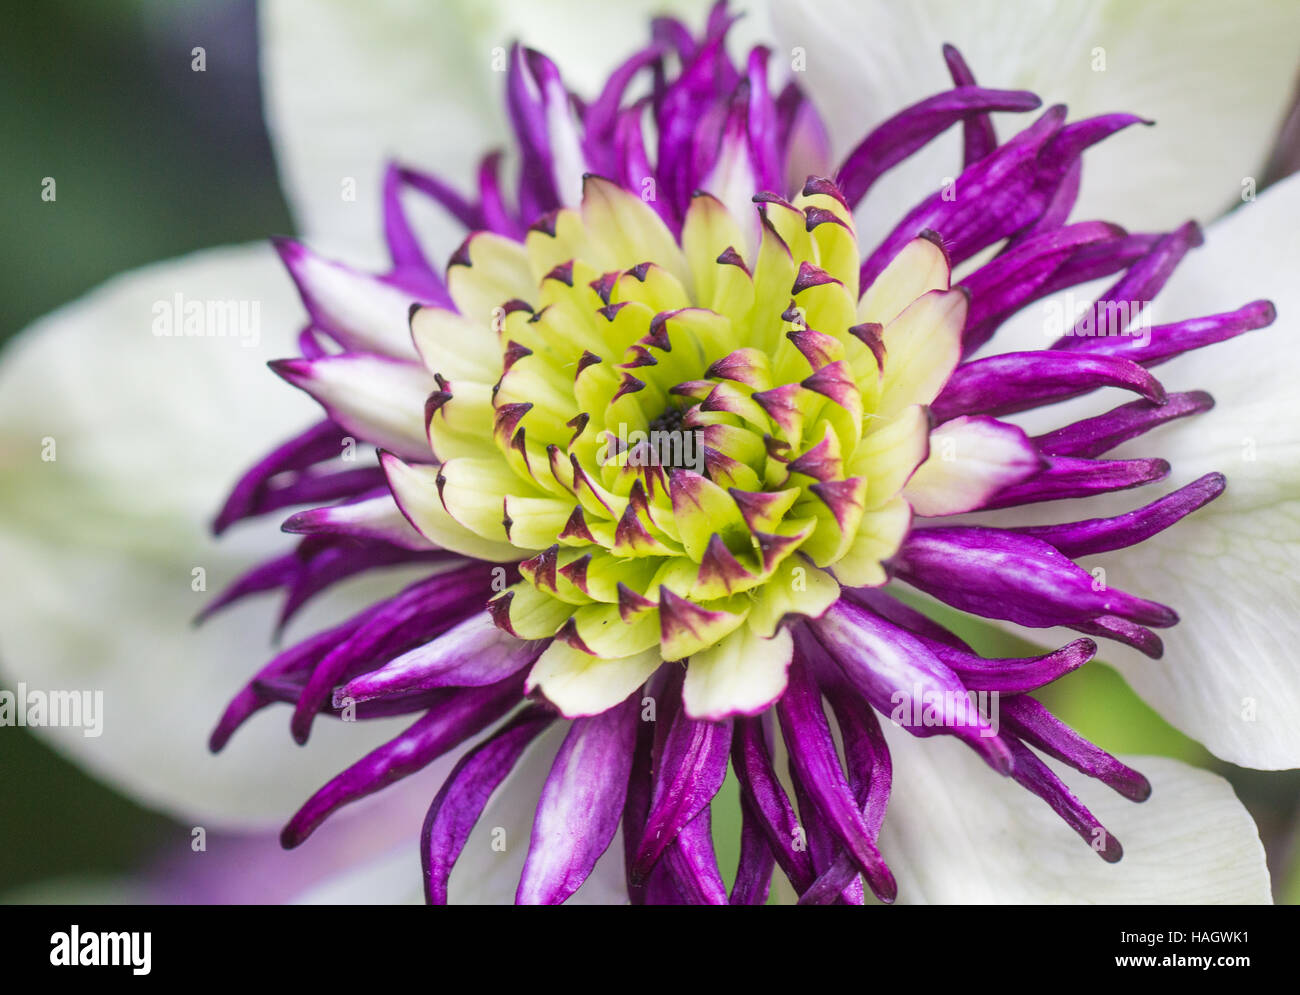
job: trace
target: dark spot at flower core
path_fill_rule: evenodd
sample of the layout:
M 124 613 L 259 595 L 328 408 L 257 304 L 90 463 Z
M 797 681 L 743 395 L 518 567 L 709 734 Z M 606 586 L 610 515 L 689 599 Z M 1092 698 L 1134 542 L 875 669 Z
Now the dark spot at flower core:
M 686 410 L 670 404 L 661 414 L 649 423 L 647 445 L 648 462 L 662 467 L 670 473 L 675 470 L 689 469 L 707 477 L 704 459 L 702 431 L 696 428 L 682 428 Z

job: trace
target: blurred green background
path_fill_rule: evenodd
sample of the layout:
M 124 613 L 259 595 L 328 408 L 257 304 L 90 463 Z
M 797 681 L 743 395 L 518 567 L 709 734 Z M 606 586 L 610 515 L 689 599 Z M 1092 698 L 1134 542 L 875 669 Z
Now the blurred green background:
M 34 319 L 84 293 L 115 273 L 198 249 L 292 231 L 261 117 L 257 75 L 256 22 L 253 0 L 116 0 L 112 3 L 47 0 L 40 5 L 10 5 L 0 43 L 0 170 L 6 236 L 0 244 L 0 337 L 8 338 Z M 145 865 L 164 839 L 185 831 L 88 778 L 23 729 L 6 729 L 0 744 L 0 893 L 55 878 L 130 872 Z M 1114 671 L 1094 664 L 1056 683 L 1043 698 L 1063 719 L 1113 752 L 1163 754 L 1206 766 L 1227 776 L 1255 818 L 1267 847 L 1277 899 L 1300 904 L 1300 862 L 1296 858 L 1300 772 L 1266 774 L 1229 768 L 1166 724 L 1131 693 Z M 736 846 L 734 778 L 720 796 L 716 826 L 721 866 L 734 874 Z M 990 655 L 1010 655 L 1029 648 L 1002 634 L 962 625 L 972 644 Z M 58 179 L 57 206 L 41 201 L 39 186 L 46 175 Z M 206 48 L 206 73 L 191 72 L 191 49 L 198 44 Z

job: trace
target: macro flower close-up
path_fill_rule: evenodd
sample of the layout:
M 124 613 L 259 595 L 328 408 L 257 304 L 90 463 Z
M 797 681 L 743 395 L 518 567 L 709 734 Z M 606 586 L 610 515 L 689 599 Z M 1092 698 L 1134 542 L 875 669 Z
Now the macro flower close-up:
M 1287 3 L 893 3 L 884 0 L 487 4 L 267 0 L 255 11 L 263 109 L 294 235 L 270 218 L 259 241 L 136 269 L 38 321 L 0 351 L 1 722 L 30 728 L 67 765 L 158 815 L 163 842 L 122 875 L 25 881 L 10 901 L 619 904 L 1253 904 L 1300 901 L 1300 708 L 1300 421 L 1294 413 L 1300 208 L 1298 105 L 1300 10 Z M 79 193 L 65 180 L 49 214 Z

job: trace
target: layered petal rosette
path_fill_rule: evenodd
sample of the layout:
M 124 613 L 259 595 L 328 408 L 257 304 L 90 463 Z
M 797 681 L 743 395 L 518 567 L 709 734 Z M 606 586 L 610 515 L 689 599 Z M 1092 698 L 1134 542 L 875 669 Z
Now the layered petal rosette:
M 455 752 L 460 758 L 430 806 L 422 839 L 426 897 L 445 902 L 449 875 L 495 792 L 551 726 L 566 726 L 540 795 L 516 900 L 559 903 L 578 891 L 621 829 L 628 895 L 633 902 L 761 904 L 777 866 L 803 902 L 893 901 L 898 890 L 880 842 L 893 774 L 881 713 L 914 736 L 950 735 L 1044 802 L 1105 861 L 1119 861 L 1123 847 L 1058 776 L 1068 766 L 1139 802 L 1152 791 L 1145 777 L 1056 720 L 1030 693 L 1090 661 L 1105 638 L 1158 658 L 1174 609 L 1107 585 L 1074 561 L 1141 543 L 1219 496 L 1226 479 L 1215 473 L 1118 515 L 1009 526 L 974 513 L 1116 492 L 1163 480 L 1171 468 L 1160 458 L 1107 459 L 1114 447 L 1213 406 L 1205 392 L 1168 393 L 1149 369 L 1177 355 L 1272 323 L 1268 302 L 1151 327 L 1143 313 L 1200 234 L 1194 223 L 1166 233 L 1130 233 L 1108 222 L 1071 220 L 1085 149 L 1142 120 L 1122 113 L 1071 122 L 1054 106 L 1001 142 L 989 115 L 1038 109 L 1032 93 L 981 88 L 955 49 L 944 52 L 955 85 L 883 122 L 831 170 L 824 126 L 796 84 L 777 85 L 762 47 L 736 66 L 724 46 L 732 16 L 719 4 L 701 37 L 667 19 L 590 101 L 570 95 L 554 63 L 528 48 L 511 52 L 506 98 L 516 137 L 517 182 L 508 191 L 500 153 L 485 157 L 474 197 L 403 164 L 387 171 L 384 226 L 394 265 L 382 276 L 358 272 L 287 240 L 278 246 L 309 313 L 298 357 L 271 365 L 322 404 L 326 419 L 261 460 L 234 488 L 217 526 L 297 506 L 284 528 L 303 537 L 297 547 L 238 580 L 214 608 L 255 592 L 286 589 L 285 620 L 316 593 L 345 578 L 394 564 L 429 564 L 428 578 L 274 657 L 235 697 L 213 736 L 214 749 L 263 706 L 290 703 L 294 738 L 305 742 L 315 717 L 417 716 L 412 726 L 325 785 L 284 828 L 284 844 L 297 846 L 333 811 Z M 859 233 L 854 211 L 884 174 L 957 124 L 964 132 L 964 168 L 887 232 Z M 932 618 L 907 587 L 969 614 L 1035 628 L 1069 627 L 1079 638 L 1036 658 L 986 659 Z M 1030 351 L 980 354 L 1005 320 L 1059 290 L 1114 277 L 1080 320 Z M 709 807 L 730 768 L 741 783 L 740 865 L 729 892 L 714 856 Z M 407 213 L 410 197 L 432 198 L 471 231 L 443 272 L 432 267 Z M 1010 417 L 1108 387 L 1133 395 L 1111 411 L 1031 436 Z

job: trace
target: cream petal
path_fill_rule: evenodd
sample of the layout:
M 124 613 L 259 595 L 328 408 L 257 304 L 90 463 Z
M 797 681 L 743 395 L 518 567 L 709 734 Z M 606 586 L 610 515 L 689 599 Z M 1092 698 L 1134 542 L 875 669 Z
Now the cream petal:
M 0 363 L 0 461 L 7 484 L 0 492 L 0 617 L 7 687 L 103 691 L 103 732 L 93 738 L 74 728 L 40 729 L 41 736 L 61 753 L 152 808 L 211 827 L 275 823 L 335 772 L 402 725 L 391 719 L 364 731 L 329 722 L 310 751 L 292 750 L 286 728 L 268 716 L 243 729 L 219 759 L 208 754 L 205 737 L 230 696 L 272 650 L 273 606 L 266 602 L 237 606 L 196 630 L 190 620 L 221 586 L 259 560 L 288 547 L 273 522 L 249 523 L 217 542 L 209 535 L 209 519 L 238 473 L 268 447 L 301 430 L 316 417 L 310 399 L 278 382 L 263 367 L 267 360 L 290 352 L 302 312 L 271 248 L 256 246 L 208 251 L 127 274 L 39 321 L 8 345 Z M 242 301 L 258 305 L 257 335 L 238 337 L 155 337 L 150 323 L 174 307 L 180 302 Z M 350 612 L 399 583 L 391 574 L 381 581 L 359 581 L 308 607 L 286 636 L 294 639 Z M 193 590 L 200 569 L 207 591 Z
M 1034 0 L 925 0 L 904 4 L 878 0 L 782 0 L 771 5 L 778 49 L 802 48 L 807 69 L 799 77 L 827 119 L 837 161 L 872 128 L 906 106 L 951 86 L 940 49 L 945 41 L 958 46 L 982 86 L 1033 90 L 1048 104 L 1066 102 L 1073 118 L 1125 110 L 1156 120 L 1156 128 L 1131 130 L 1089 151 L 1077 217 L 1109 218 L 1134 230 L 1168 229 L 1192 216 L 1208 221 L 1239 199 L 1244 178 L 1259 176 L 1292 95 L 1297 62 L 1294 39 L 1300 32 L 1300 7 L 1280 0 L 1262 0 L 1229 6 L 1197 5 L 1191 9 L 1176 0 L 1151 0 L 1137 5 L 1121 0 L 1038 2 Z M 899 205 L 909 206 L 938 189 L 961 169 L 961 128 L 957 128 L 887 176 L 871 192 L 859 215 L 859 230 L 887 232 L 899 218 Z M 998 115 L 999 136 L 1005 138 L 1030 115 Z
M 1154 793 L 1139 805 L 1072 771 L 1065 779 L 1080 799 L 1121 842 L 1125 854 L 1117 864 L 1106 863 L 1040 799 L 1007 778 L 994 774 L 968 749 L 949 736 L 917 740 L 885 724 L 893 765 L 893 787 L 879 846 L 899 884 L 899 901 L 913 903 L 970 904 L 1268 904 L 1271 895 L 1263 848 L 1251 818 L 1222 777 L 1163 757 L 1123 758 L 1150 778 Z
M 548 646 L 530 672 L 525 690 L 530 693 L 536 688 L 565 715 L 571 717 L 596 715 L 623 701 L 646 680 L 662 663 L 659 646 L 622 658 L 598 658 L 584 653 L 557 639 Z
M 463 0 L 433 4 L 415 0 L 382 0 L 360 5 L 342 0 L 272 0 L 259 8 L 266 110 L 282 180 L 301 231 L 325 251 L 343 254 L 358 265 L 380 265 L 383 255 L 379 230 L 381 182 L 386 161 L 392 158 L 433 172 L 467 192 L 479 157 L 507 138 L 503 92 L 509 47 L 516 39 L 553 57 L 570 88 L 590 99 L 595 96 L 609 70 L 649 38 L 649 18 L 665 11 L 685 11 L 694 29 L 700 28 L 704 12 L 689 0 L 632 0 L 618 4 L 560 3 L 532 4 L 495 0 Z M 418 212 L 415 223 L 435 247 L 432 258 L 443 261 L 464 235 L 457 224 L 434 207 Z
M 717 721 L 733 716 L 757 714 L 781 696 L 787 686 L 787 674 L 793 652 L 793 641 L 788 629 L 781 629 L 770 639 L 762 639 L 748 626 L 744 626 L 714 646 L 689 658 L 682 699 L 686 710 L 692 717 Z
M 1007 425 L 991 418 L 960 416 L 930 432 L 930 454 L 906 484 L 903 495 L 919 515 L 936 516 L 963 513 L 981 505 L 992 495 L 1003 488 L 1022 481 L 1040 469 L 1042 462 L 1037 450 L 1018 427 Z

